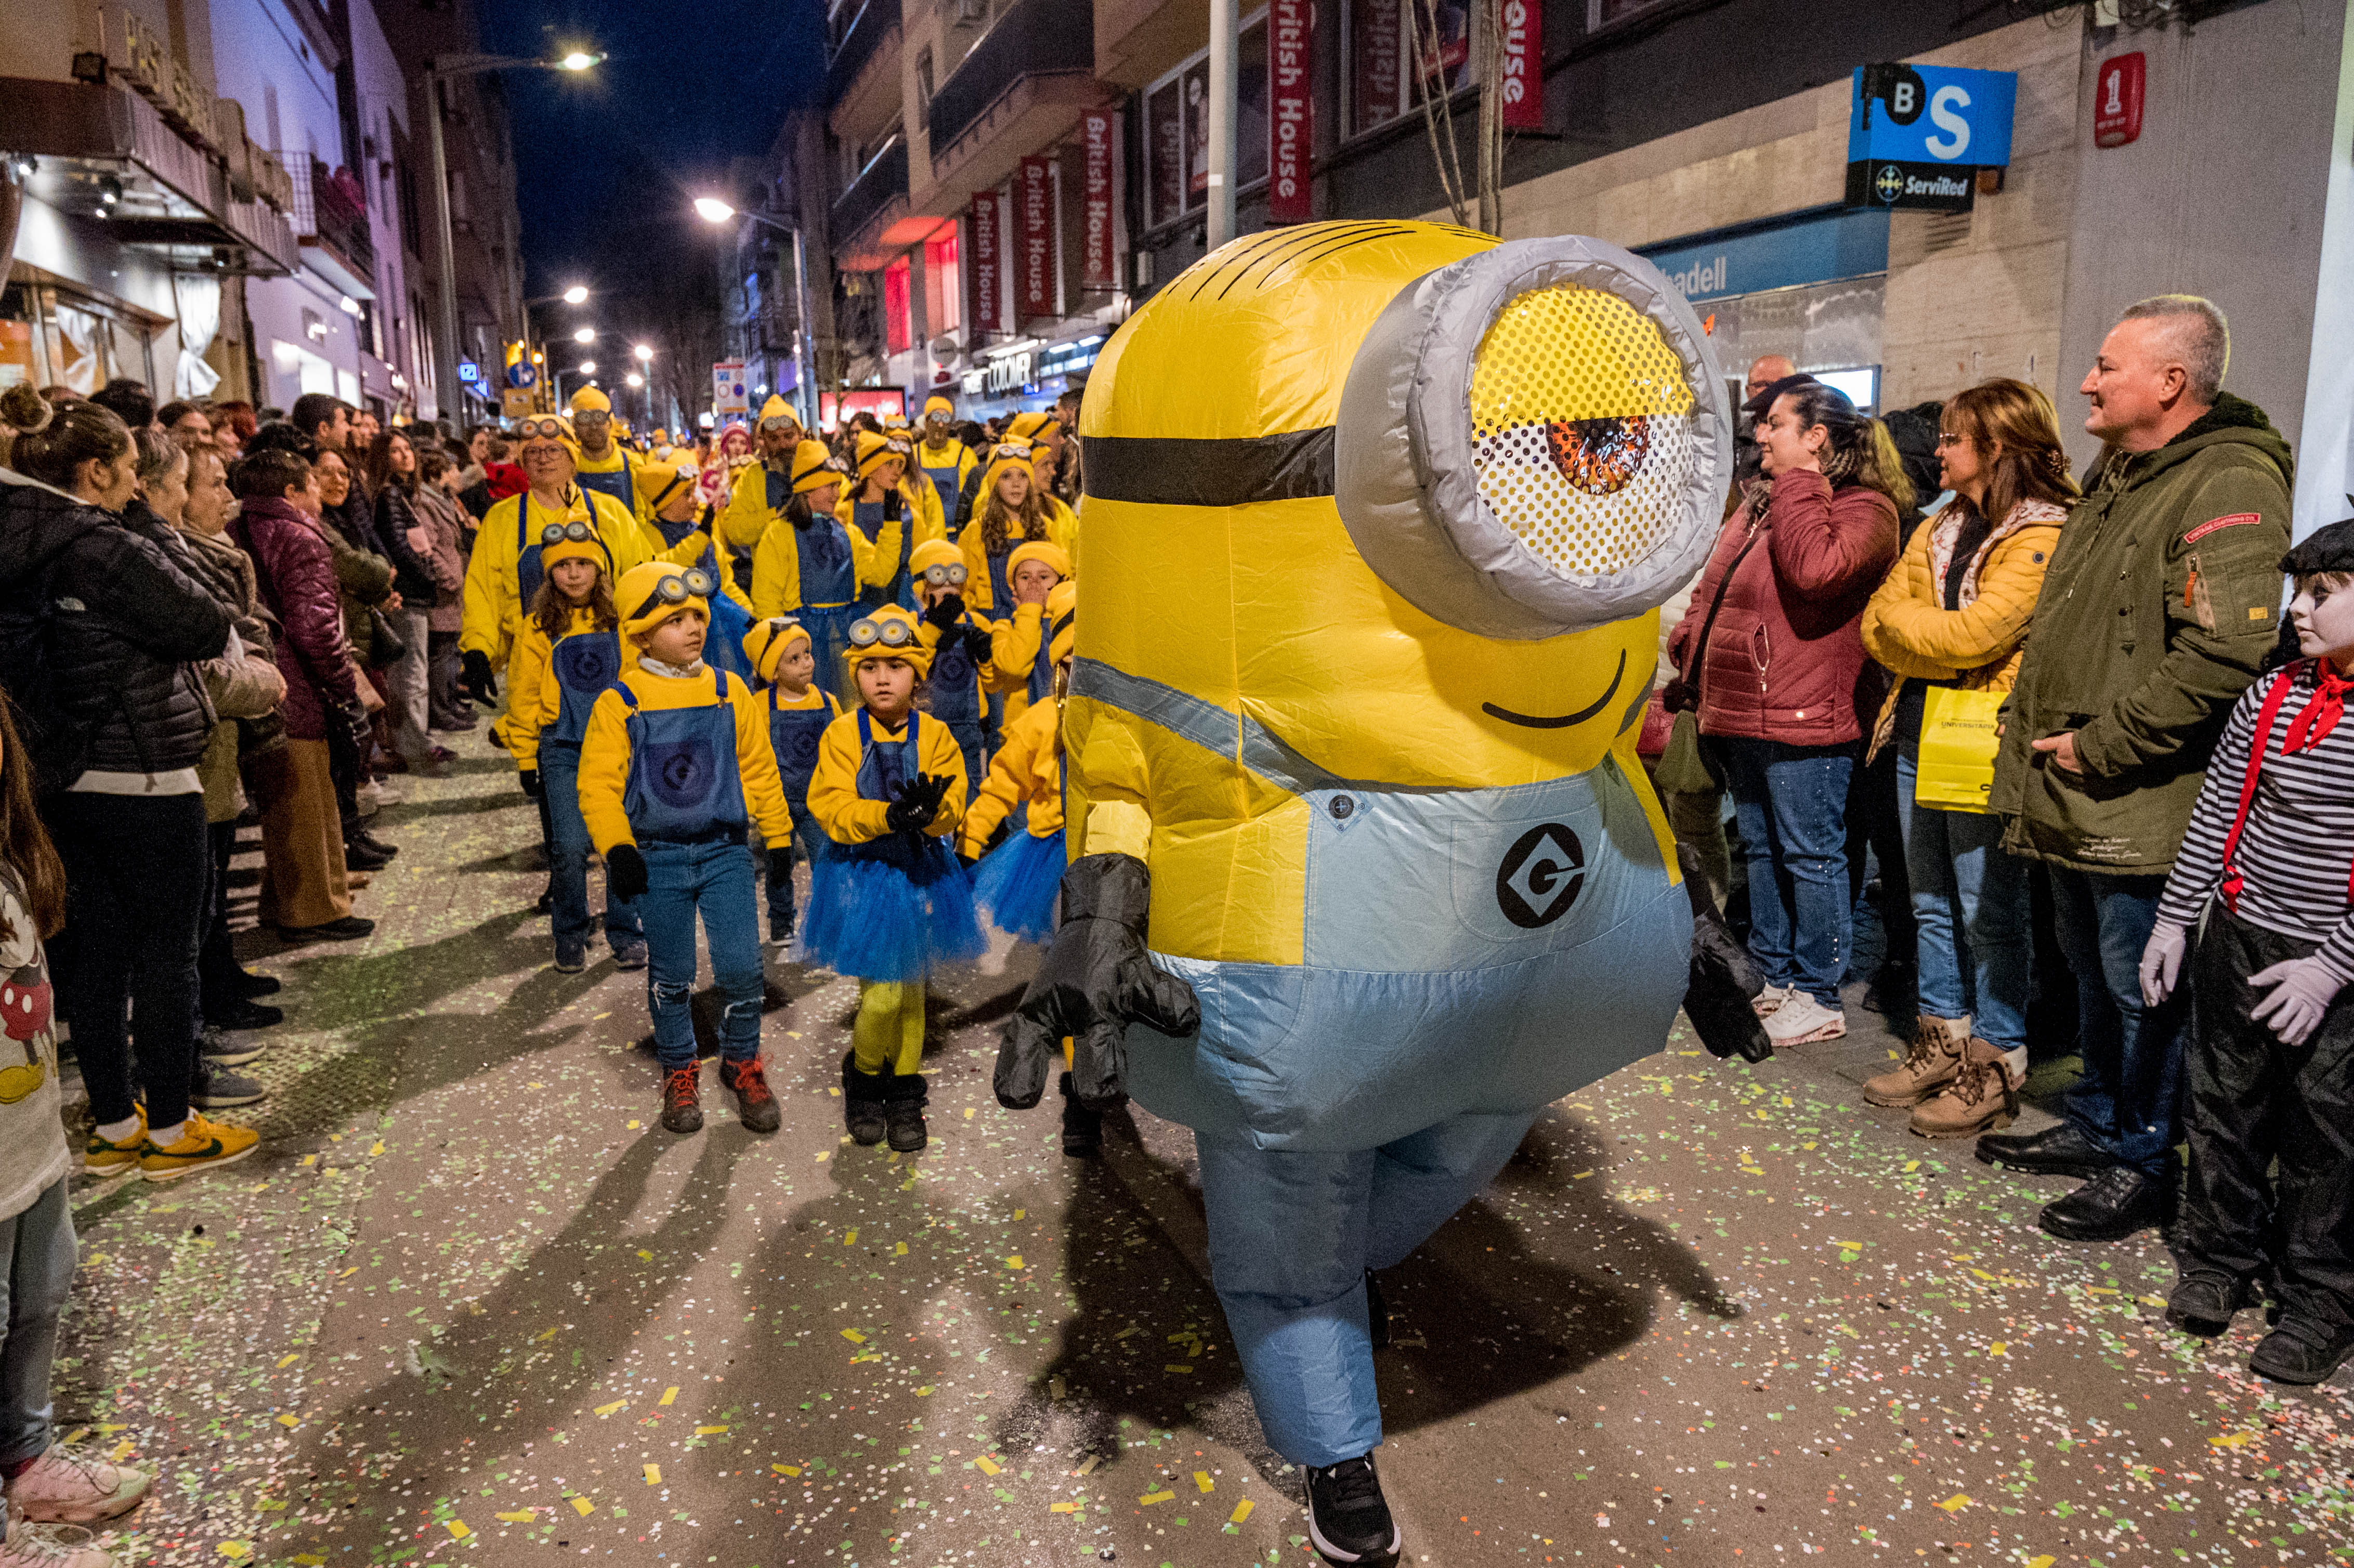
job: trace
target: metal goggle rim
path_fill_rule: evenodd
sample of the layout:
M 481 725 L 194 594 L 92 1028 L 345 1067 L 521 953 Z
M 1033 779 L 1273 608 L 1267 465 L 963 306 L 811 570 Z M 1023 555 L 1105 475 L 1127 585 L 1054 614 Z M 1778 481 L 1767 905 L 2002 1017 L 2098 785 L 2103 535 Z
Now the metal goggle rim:
M 969 579 L 969 568 L 961 563 L 934 565 L 924 569 L 923 575 L 926 581 L 933 586 L 961 585 Z
M 796 416 L 789 412 L 761 418 L 758 421 L 758 428 L 763 431 L 788 428 L 800 429 L 800 421 Z
M 540 541 L 543 547 L 554 546 L 567 540 L 576 543 L 586 543 L 596 537 L 595 531 L 585 522 L 575 520 L 565 523 L 551 523 L 543 527 Z
M 517 427 L 517 436 L 524 440 L 544 438 L 560 440 L 567 439 L 567 433 L 563 423 L 555 418 L 523 420 Z
M 593 422 L 610 422 L 613 417 L 610 410 L 591 409 L 582 409 L 575 411 L 571 417 L 576 427 Z
M 896 619 L 879 621 L 870 619 L 862 619 L 851 627 L 848 639 L 854 647 L 864 649 L 879 645 L 891 650 L 912 646 L 917 639 L 914 629 L 906 621 Z
M 715 584 L 709 575 L 697 568 L 690 568 L 683 573 L 665 577 L 657 583 L 647 599 L 630 618 L 633 620 L 642 619 L 658 605 L 676 606 L 686 602 L 690 598 L 709 599 L 715 591 Z

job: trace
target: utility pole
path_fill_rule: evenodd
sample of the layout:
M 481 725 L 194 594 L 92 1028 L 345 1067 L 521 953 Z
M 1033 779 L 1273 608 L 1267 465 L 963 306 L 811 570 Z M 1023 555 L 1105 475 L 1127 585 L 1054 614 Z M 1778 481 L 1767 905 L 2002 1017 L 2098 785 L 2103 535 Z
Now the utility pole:
M 1237 0 L 1210 0 L 1209 96 L 1206 249 L 1214 251 L 1235 236 L 1235 188 L 1237 101 L 1236 62 L 1237 44 Z

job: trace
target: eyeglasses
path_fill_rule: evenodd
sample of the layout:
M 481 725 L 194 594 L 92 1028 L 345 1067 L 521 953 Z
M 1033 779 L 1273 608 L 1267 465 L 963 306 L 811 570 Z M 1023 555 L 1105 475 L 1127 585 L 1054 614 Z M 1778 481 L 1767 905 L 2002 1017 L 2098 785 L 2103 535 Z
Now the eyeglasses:
M 596 537 L 596 532 L 585 522 L 575 520 L 566 523 L 551 523 L 544 527 L 540 538 L 542 547 L 552 547 L 567 540 L 574 543 L 586 543 Z
M 926 568 L 923 575 L 926 581 L 932 586 L 960 586 L 968 580 L 969 568 L 961 563 L 933 565 Z
M 849 630 L 849 641 L 854 647 L 864 649 L 878 645 L 891 649 L 906 648 L 916 641 L 916 631 L 907 621 L 896 618 L 884 620 L 863 619 L 854 624 Z
M 690 568 L 683 573 L 666 576 L 656 584 L 647 599 L 629 619 L 632 620 L 641 620 L 658 605 L 675 606 L 684 604 L 691 598 L 708 599 L 713 595 L 716 586 L 710 576 L 698 568 Z
M 559 440 L 566 439 L 568 433 L 563 422 L 555 418 L 525 419 L 517 427 L 518 437 L 525 440 L 543 438 Z

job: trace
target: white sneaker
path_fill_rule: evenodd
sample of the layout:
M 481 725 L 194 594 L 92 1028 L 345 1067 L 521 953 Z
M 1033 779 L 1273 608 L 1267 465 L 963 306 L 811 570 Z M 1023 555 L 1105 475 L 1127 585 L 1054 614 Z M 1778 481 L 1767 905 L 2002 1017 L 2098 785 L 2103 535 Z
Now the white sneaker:
M 1847 1031 L 1843 1012 L 1825 1007 L 1808 994 L 1796 993 L 1781 1003 L 1765 1021 L 1765 1030 L 1771 1044 L 1779 1048 L 1842 1037 Z
M 1768 983 L 1752 1001 L 1753 1010 L 1758 1017 L 1768 1017 L 1798 994 L 1796 986 L 1776 987 Z
M 405 789 L 398 781 L 397 776 L 384 774 L 372 780 L 378 805 L 398 805 L 405 800 Z
M 381 805 L 377 784 L 371 779 L 364 779 L 356 786 L 355 791 L 355 807 L 361 818 L 365 819 L 376 813 Z
M 117 1558 L 93 1545 L 94 1536 L 86 1529 L 70 1525 L 36 1525 L 21 1518 L 10 1519 L 5 1542 L 0 1544 L 0 1568 L 122 1568 Z

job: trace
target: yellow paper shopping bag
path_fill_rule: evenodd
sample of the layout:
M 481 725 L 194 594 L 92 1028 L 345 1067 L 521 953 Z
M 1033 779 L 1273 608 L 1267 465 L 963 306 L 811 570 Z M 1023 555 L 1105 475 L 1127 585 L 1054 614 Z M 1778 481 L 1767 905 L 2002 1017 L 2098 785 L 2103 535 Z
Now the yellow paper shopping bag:
M 2006 694 L 1937 686 L 1926 693 L 1914 798 L 1920 805 L 1984 813 L 1988 810 L 1998 743 L 1998 715 Z

